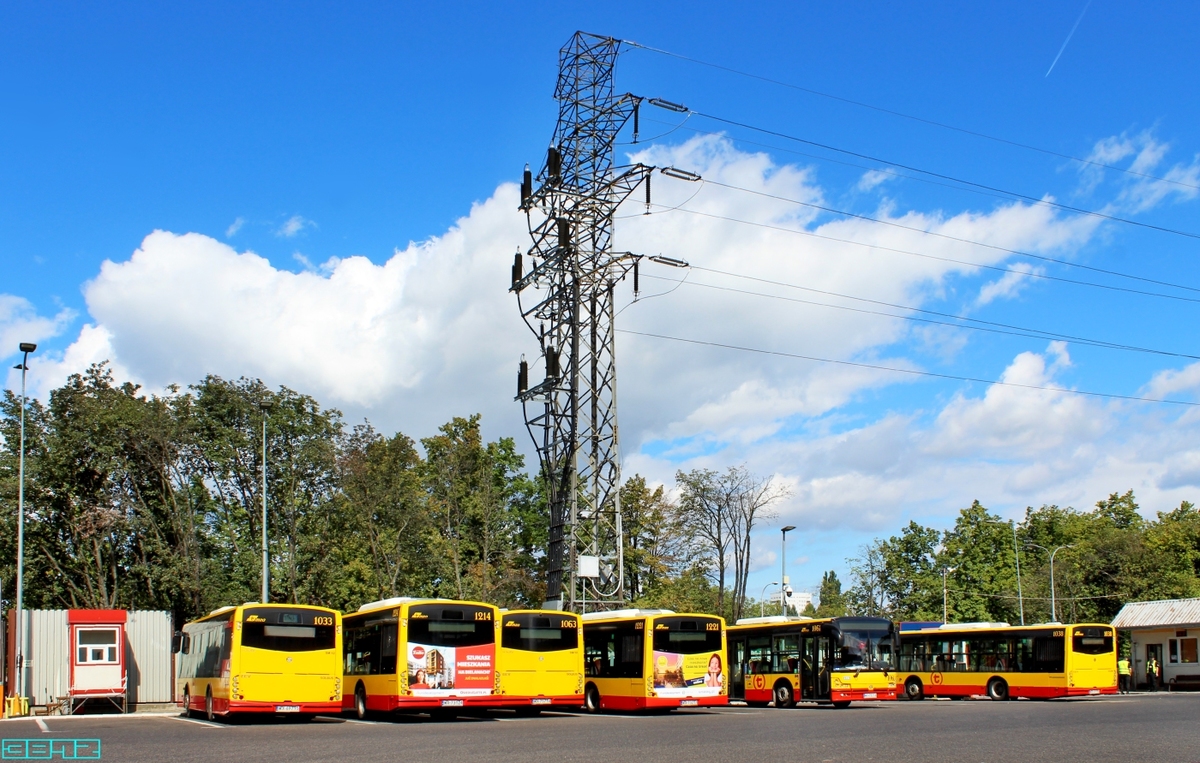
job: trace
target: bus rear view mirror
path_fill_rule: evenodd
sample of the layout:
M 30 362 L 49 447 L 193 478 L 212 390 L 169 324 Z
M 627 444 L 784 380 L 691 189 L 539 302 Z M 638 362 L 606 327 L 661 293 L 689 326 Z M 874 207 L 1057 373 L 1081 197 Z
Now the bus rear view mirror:
M 171 644 L 171 651 L 173 654 L 181 651 L 182 634 L 178 630 L 172 635 Z

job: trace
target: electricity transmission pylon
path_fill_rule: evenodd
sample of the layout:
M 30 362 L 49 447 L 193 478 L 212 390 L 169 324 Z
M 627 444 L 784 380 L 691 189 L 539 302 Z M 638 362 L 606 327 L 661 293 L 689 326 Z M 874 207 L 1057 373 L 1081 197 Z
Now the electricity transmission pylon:
M 538 339 L 545 381 L 529 386 L 529 365 L 522 359 L 518 376 L 518 394 L 549 490 L 550 514 L 547 599 L 567 609 L 612 607 L 624 602 L 623 535 L 619 496 L 620 478 L 614 324 L 614 286 L 633 270 L 636 284 L 637 255 L 612 251 L 613 217 L 617 207 L 645 182 L 648 204 L 650 167 L 639 164 L 616 167 L 614 163 L 614 141 L 631 117 L 636 141 L 639 96 L 615 95 L 613 76 L 621 41 L 579 32 L 561 50 L 556 95 L 560 114 L 545 164 L 534 178 L 527 166 L 523 180 L 521 209 L 528 214 L 532 244 L 527 251 L 531 269 L 525 272 L 521 253 L 516 254 L 511 282 L 524 320 Z M 580 569 L 580 557 L 597 557 L 599 570 Z

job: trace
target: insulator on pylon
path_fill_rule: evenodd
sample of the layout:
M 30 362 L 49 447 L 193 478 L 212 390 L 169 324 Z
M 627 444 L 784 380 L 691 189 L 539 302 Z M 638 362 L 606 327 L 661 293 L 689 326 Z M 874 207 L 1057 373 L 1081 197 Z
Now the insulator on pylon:
M 524 169 L 521 187 L 521 204 L 522 208 L 526 207 L 532 194 L 532 176 L 530 168 L 527 163 Z
M 518 396 L 524 394 L 528 388 L 528 364 L 523 354 L 519 363 L 517 390 Z
M 547 378 L 553 379 L 558 378 L 560 374 L 559 363 L 559 351 L 551 346 L 546 349 L 546 362 Z
M 522 256 L 519 250 L 514 257 L 514 262 L 512 268 L 512 287 L 515 289 L 523 276 L 523 271 Z
M 561 173 L 561 155 L 557 147 L 551 145 L 548 149 L 547 160 L 547 168 L 548 178 L 552 181 L 559 181 Z
M 648 173 L 645 177 L 645 203 L 646 207 L 645 214 L 649 215 L 651 207 L 651 181 L 652 175 Z
M 641 100 L 639 99 L 634 103 L 633 116 L 633 143 L 636 144 L 639 138 L 639 109 Z
M 558 235 L 558 244 L 559 248 L 564 250 L 568 248 L 570 244 L 570 220 L 563 218 L 557 219 Z
M 633 288 L 635 299 L 640 292 L 639 283 L 639 266 L 640 258 L 634 260 L 633 269 Z

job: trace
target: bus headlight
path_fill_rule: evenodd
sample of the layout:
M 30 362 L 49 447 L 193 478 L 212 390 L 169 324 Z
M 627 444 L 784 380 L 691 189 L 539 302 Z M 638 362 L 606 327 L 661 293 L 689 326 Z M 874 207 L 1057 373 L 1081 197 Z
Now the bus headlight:
M 239 675 L 233 675 L 231 683 L 231 693 L 234 695 L 239 695 L 240 693 L 239 681 L 240 677 Z
M 584 684 L 584 678 L 583 674 L 577 673 L 577 685 L 575 693 L 580 695 L 583 694 Z

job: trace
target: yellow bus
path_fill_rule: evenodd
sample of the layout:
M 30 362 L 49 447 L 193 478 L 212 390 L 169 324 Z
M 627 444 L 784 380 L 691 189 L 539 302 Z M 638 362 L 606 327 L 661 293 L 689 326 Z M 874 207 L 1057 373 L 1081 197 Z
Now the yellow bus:
M 744 618 L 728 629 L 728 660 L 732 676 L 730 696 L 753 706 L 764 706 L 773 701 L 776 708 L 791 708 L 799 701 L 825 703 L 842 708 L 857 700 L 896 700 L 898 681 L 894 671 L 895 639 L 894 623 L 882 618 L 858 617 L 822 618 L 773 616 L 758 618 Z
M 725 647 L 725 624 L 722 618 L 710 615 L 678 613 L 663 609 L 644 610 L 628 609 L 582 615 L 585 665 L 584 707 L 590 712 L 605 710 L 627 711 L 684 707 L 728 705 L 724 663 Z
M 356 613 L 344 615 L 343 709 L 354 711 L 362 719 L 370 712 L 421 711 L 445 717 L 456 715 L 459 709 L 496 707 L 496 645 L 500 611 L 492 604 L 452 600 L 397 597 L 363 605 Z
M 1117 693 L 1117 665 L 1113 626 L 1105 624 L 1064 625 L 1055 623 L 1016 627 L 1003 623 L 962 623 L 908 630 L 901 625 L 899 666 L 906 696 L 915 700 L 930 696 L 957 697 L 984 695 L 996 700 L 1024 697 L 1036 699 Z
M 339 713 L 341 709 L 341 615 L 334 610 L 316 606 L 249 603 L 217 609 L 205 617 L 187 624 L 173 639 L 172 648 L 177 654 L 177 680 L 182 689 L 182 706 L 188 715 L 202 713 L 209 719 L 236 713 L 290 714 L 307 718 L 319 713 Z
M 519 713 L 535 714 L 546 707 L 579 708 L 583 703 L 583 674 L 584 666 L 581 619 L 573 613 L 547 610 L 515 610 L 501 613 L 500 641 L 497 658 L 499 700 L 503 706 L 516 708 Z

